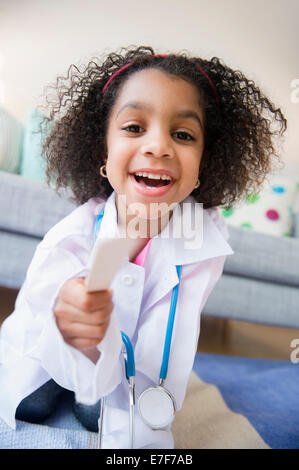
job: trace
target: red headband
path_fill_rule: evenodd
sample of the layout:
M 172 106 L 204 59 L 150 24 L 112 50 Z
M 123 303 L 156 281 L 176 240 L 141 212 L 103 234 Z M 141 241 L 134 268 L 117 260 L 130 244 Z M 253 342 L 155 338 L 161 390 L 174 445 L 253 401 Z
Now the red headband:
M 122 71 L 129 67 L 133 63 L 128 63 L 126 64 L 114 72 L 104 86 L 102 92 L 103 93 L 105 92 L 109 84 L 113 79 L 116 76 Z M 199 69 L 209 82 L 212 88 L 215 95 L 216 101 L 219 106 L 219 96 L 217 92 L 216 88 L 214 84 L 206 72 L 198 65 L 198 67 Z M 169 55 L 156 55 L 152 57 L 166 57 Z

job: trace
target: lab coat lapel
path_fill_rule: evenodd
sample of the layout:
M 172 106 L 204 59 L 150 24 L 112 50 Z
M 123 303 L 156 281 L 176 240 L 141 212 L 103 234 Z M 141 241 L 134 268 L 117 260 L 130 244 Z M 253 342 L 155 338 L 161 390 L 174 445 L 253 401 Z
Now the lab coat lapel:
M 190 196 L 184 202 L 190 203 L 192 221 L 196 219 L 201 221 L 201 226 L 199 231 L 192 239 L 186 230 L 182 230 L 182 236 L 178 237 L 179 232 L 178 228 L 182 228 L 186 227 L 182 206 L 178 205 L 174 210 L 168 225 L 162 232 L 152 239 L 151 245 L 148 257 L 145 264 L 146 273 L 145 286 L 146 289 L 142 306 L 142 311 L 149 309 L 169 292 L 179 281 L 176 268 L 179 265 L 183 266 L 187 264 L 196 263 L 219 256 L 232 255 L 233 251 L 219 230 L 207 211 L 203 210 L 201 204 L 195 203 L 194 198 Z
M 179 281 L 175 265 L 171 261 L 170 263 L 168 257 L 169 251 L 161 253 L 159 249 L 159 244 L 152 242 L 149 254 L 145 264 L 145 270 L 146 274 L 145 281 L 145 290 L 141 308 L 140 310 L 144 312 L 150 308 L 176 286 Z M 149 270 L 147 268 L 150 263 Z
M 103 207 L 105 207 L 104 211 L 104 215 L 101 221 L 100 229 L 98 233 L 98 237 L 102 238 L 106 238 L 110 239 L 119 237 L 119 233 L 117 227 L 117 212 L 115 202 L 115 193 L 113 192 L 109 197 L 105 203 L 99 205 L 96 209 L 97 215 L 98 215 Z

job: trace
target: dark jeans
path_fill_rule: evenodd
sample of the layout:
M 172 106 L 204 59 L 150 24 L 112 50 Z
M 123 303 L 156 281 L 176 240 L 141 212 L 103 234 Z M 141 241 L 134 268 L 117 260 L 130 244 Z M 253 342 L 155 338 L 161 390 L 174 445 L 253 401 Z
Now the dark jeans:
M 58 405 L 63 395 L 70 394 L 73 398 L 73 412 L 76 417 L 87 430 L 95 432 L 98 432 L 98 421 L 100 414 L 100 401 L 91 406 L 84 405 L 76 402 L 74 397 L 74 393 L 60 386 L 52 379 L 51 379 L 42 386 L 21 401 L 16 411 L 16 419 L 33 423 L 40 423 L 47 419 L 54 411 Z

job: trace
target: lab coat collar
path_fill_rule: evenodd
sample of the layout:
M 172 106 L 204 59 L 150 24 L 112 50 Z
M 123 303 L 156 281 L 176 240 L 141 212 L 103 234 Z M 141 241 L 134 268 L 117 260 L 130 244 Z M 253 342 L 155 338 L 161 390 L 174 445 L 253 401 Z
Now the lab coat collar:
M 106 202 L 102 203 L 95 207 L 95 217 L 99 214 L 102 208 L 105 207 L 104 216 L 102 219 L 101 224 L 100 230 L 98 236 L 102 238 L 119 238 L 119 233 L 117 225 L 117 212 L 115 198 L 115 193 L 114 190 L 108 198 Z
M 234 253 L 230 246 L 207 211 L 202 208 L 202 204 L 196 202 L 191 195 L 174 208 L 172 217 L 161 233 L 153 237 L 150 249 L 150 252 L 158 251 L 163 254 L 167 255 L 168 262 L 174 266 L 195 263 L 216 257 L 229 255 Z M 114 238 L 119 236 L 117 225 L 117 213 L 115 201 L 115 192 L 113 192 L 106 201 L 104 214 L 99 235 L 101 237 Z M 96 213 L 99 213 L 104 204 L 100 204 L 96 209 Z M 191 219 L 193 222 L 193 227 L 187 222 Z M 192 227 L 197 228 L 196 234 Z
M 173 265 L 182 265 L 195 263 L 220 256 L 233 254 L 233 251 L 207 211 L 202 208 L 202 204 L 196 202 L 191 195 L 174 208 L 173 213 L 168 225 L 153 240 L 154 246 L 159 243 L 159 247 L 161 251 L 166 250 Z
M 201 222 L 201 228 L 198 234 L 192 241 L 191 248 L 188 231 L 184 230 L 182 238 L 176 238 L 178 227 L 182 227 L 185 221 L 186 214 L 179 205 L 174 208 L 173 214 L 168 224 L 158 236 L 153 237 L 150 248 L 144 267 L 147 272 L 146 277 L 146 290 L 151 293 L 143 297 L 141 307 L 142 311 L 146 311 L 162 298 L 168 294 L 179 281 L 176 266 L 196 263 L 213 258 L 233 254 L 233 251 L 209 214 L 207 210 L 203 210 L 201 204 L 197 204 L 193 197 L 189 196 L 184 202 L 190 203 L 187 212 L 191 209 L 193 220 L 197 220 L 194 217 Z M 112 237 L 118 236 L 117 221 L 117 214 L 115 202 L 115 193 L 113 192 L 107 200 L 106 203 L 99 236 Z M 132 272 L 137 271 L 141 267 L 129 262 L 128 257 L 122 267 L 125 272 L 127 268 Z M 97 215 L 104 205 L 102 204 L 97 209 Z

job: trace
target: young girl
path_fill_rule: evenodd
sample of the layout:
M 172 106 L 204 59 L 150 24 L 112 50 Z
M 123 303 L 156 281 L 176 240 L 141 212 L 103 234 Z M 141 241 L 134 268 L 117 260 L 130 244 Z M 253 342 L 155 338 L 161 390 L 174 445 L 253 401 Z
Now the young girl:
M 40 423 L 54 410 L 61 394 L 74 392 L 74 413 L 87 429 L 97 431 L 101 399 L 105 397 L 102 448 L 126 448 L 130 447 L 128 386 L 120 330 L 129 337 L 135 350 L 135 403 L 145 390 L 160 383 L 173 398 L 176 410 L 181 409 L 197 347 L 200 325 L 200 314 L 223 269 L 225 258 L 233 252 L 227 242 L 228 232 L 216 206 L 228 207 L 259 187 L 272 166 L 275 150 L 273 137 L 286 129 L 286 121 L 283 115 L 260 90 L 239 71 L 234 71 L 216 58 L 207 60 L 182 54 L 157 55 L 151 47 L 137 47 L 110 54 L 100 65 L 92 61 L 82 73 L 77 68 L 59 88 L 58 99 L 50 115 L 51 132 L 45 144 L 49 180 L 56 179 L 57 187 L 71 187 L 79 207 L 50 230 L 39 244 L 16 302 L 15 310 L 2 325 L 0 381 L 1 389 L 0 417 L 11 427 L 16 427 L 15 418 Z M 95 223 L 100 213 L 102 218 L 97 237 L 118 238 L 133 222 L 138 228 L 135 250 L 117 272 L 109 290 L 90 293 L 85 288 L 86 269 L 92 248 Z M 174 448 L 170 423 L 153 429 L 142 418 L 135 406 L 135 448 Z M 175 286 L 179 288 L 166 377 L 161 381 L 160 371 L 172 296 Z M 184 229 L 175 237 L 174 227 L 184 227 L 183 205 L 188 205 L 190 217 L 201 215 L 200 236 L 189 247 Z M 161 213 L 151 211 L 158 203 L 169 209 Z

